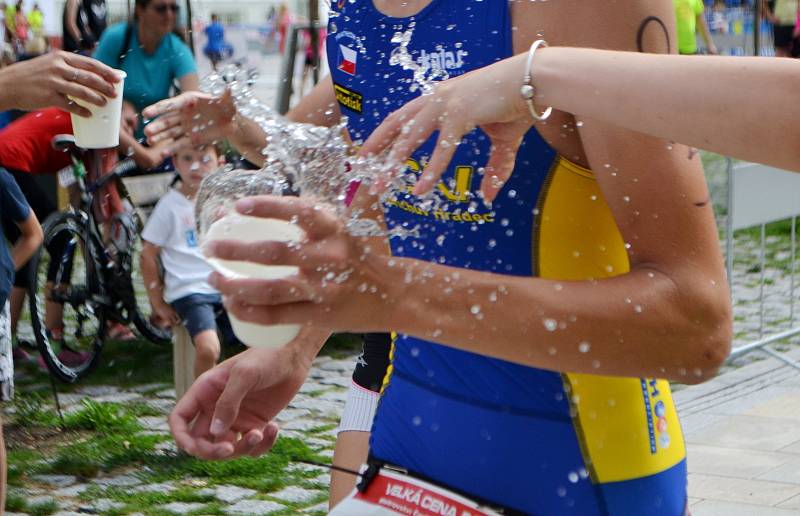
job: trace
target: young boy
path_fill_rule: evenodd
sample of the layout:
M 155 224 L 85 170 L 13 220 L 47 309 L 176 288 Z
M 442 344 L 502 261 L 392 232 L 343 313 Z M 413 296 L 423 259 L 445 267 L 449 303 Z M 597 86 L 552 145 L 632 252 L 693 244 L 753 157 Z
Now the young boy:
M 43 239 L 42 230 L 35 215 L 12 176 L 0 166 L 0 219 L 13 221 L 18 227 L 21 234 L 10 253 L 6 243 L 6 237 L 0 224 L 0 401 L 10 401 L 13 395 L 14 379 L 8 299 L 15 272 L 27 262 L 41 244 Z M 6 479 L 6 466 L 5 445 L 0 424 L 0 514 L 5 503 Z
M 207 282 L 207 278 L 212 269 L 203 257 L 198 244 L 195 227 L 194 202 L 199 185 L 203 178 L 218 167 L 218 153 L 211 145 L 194 148 L 186 147 L 174 153 L 174 165 L 181 179 L 180 187 L 170 191 L 159 201 L 149 219 L 142 234 L 143 243 L 141 267 L 153 313 L 154 323 L 162 327 L 170 327 L 183 322 L 192 339 L 196 352 L 194 372 L 196 377 L 215 365 L 220 355 L 220 344 L 216 328 L 221 330 L 226 341 L 233 340 L 233 334 L 219 294 Z M 158 264 L 159 258 L 164 270 L 163 284 L 158 273 Z

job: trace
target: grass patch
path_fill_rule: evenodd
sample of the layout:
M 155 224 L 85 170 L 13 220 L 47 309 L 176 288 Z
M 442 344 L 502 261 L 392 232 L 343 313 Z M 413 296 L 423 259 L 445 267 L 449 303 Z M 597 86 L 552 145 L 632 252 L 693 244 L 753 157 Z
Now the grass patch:
M 25 498 L 21 495 L 14 493 L 8 493 L 6 499 L 6 503 L 5 510 L 9 512 L 26 512 L 27 508 L 27 503 Z
M 141 429 L 136 420 L 137 414 L 127 410 L 123 410 L 122 406 L 116 403 L 99 403 L 89 399 L 83 399 L 81 409 L 65 416 L 64 425 L 65 429 L 77 429 L 94 431 L 102 435 L 107 435 L 123 433 L 133 433 Z
M 28 506 L 26 512 L 32 516 L 47 516 L 53 514 L 59 510 L 59 504 L 54 500 L 49 500 Z

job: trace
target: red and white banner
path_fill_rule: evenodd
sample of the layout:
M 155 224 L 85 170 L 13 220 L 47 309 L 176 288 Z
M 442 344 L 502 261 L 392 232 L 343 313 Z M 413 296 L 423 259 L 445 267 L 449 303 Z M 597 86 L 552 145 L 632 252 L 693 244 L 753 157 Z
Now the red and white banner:
M 475 503 L 461 496 L 423 481 L 392 471 L 383 469 L 374 479 L 365 493 L 355 490 L 328 514 L 335 516 L 376 516 L 400 514 L 415 516 L 500 516 L 495 512 L 482 508 Z

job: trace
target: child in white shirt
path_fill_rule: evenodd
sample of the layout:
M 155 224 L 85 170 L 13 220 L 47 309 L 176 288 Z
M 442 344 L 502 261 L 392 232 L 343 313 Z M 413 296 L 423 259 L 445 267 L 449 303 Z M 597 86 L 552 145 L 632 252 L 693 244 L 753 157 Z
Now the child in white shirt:
M 196 231 L 194 208 L 195 197 L 202 179 L 218 167 L 218 155 L 214 146 L 204 146 L 196 148 L 187 147 L 176 151 L 173 157 L 175 167 L 181 179 L 180 187 L 169 191 L 157 204 L 142 233 L 143 245 L 141 256 L 141 268 L 153 313 L 153 322 L 160 327 L 171 327 L 182 322 L 191 336 L 196 351 L 194 373 L 196 377 L 216 365 L 220 355 L 220 343 L 217 332 L 218 327 L 226 341 L 235 341 L 220 294 L 208 284 L 207 279 L 212 270 L 200 251 Z M 160 258 L 164 273 L 163 284 L 160 278 L 158 264 Z

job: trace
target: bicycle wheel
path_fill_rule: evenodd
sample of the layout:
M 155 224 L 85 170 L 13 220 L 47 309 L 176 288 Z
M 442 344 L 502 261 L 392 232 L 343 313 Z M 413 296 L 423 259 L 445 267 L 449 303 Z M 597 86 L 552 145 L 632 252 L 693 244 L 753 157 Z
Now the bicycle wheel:
M 104 298 L 96 265 L 91 256 L 92 243 L 87 241 L 87 217 L 82 212 L 53 213 L 43 224 L 44 242 L 39 251 L 32 259 L 33 276 L 29 293 L 31 320 L 37 344 L 43 360 L 53 376 L 66 383 L 72 383 L 89 373 L 98 362 L 105 338 L 105 311 L 102 302 Z
M 116 291 L 124 303 L 130 319 L 142 337 L 156 344 L 164 345 L 171 343 L 172 332 L 168 329 L 160 328 L 151 322 L 151 308 L 144 280 L 140 272 L 140 261 L 142 246 L 140 235 L 141 225 L 137 214 L 131 210 L 116 217 L 114 222 L 115 232 L 124 237 L 115 241 L 119 254 L 126 256 L 123 261 L 122 276 L 118 278 L 121 287 Z

